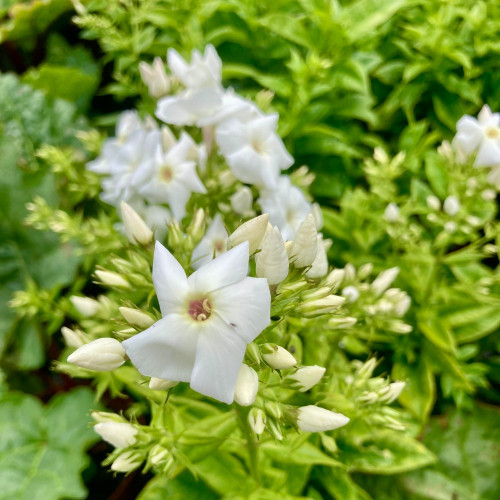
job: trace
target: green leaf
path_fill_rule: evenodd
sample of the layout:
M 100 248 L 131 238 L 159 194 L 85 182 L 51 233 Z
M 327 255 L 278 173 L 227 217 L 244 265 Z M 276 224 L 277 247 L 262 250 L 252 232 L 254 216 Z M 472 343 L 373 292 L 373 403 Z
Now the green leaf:
M 433 154 L 431 155 L 427 155 L 425 159 L 425 172 L 430 184 L 436 195 L 442 199 L 445 199 L 448 195 L 448 174 L 445 167 L 437 155 Z
M 166 499 L 175 500 L 195 499 L 200 500 L 215 500 L 220 498 L 201 481 L 195 479 L 189 472 L 184 472 L 175 478 L 171 479 L 163 475 L 158 475 L 148 482 L 137 498 L 137 500 L 162 500 Z
M 343 468 L 337 468 L 328 469 L 324 468 L 318 468 L 315 472 L 315 476 L 330 495 L 336 500 L 371 500 L 370 495 L 353 481 L 348 472 Z
M 79 475 L 88 463 L 88 458 L 83 451 L 98 439 L 89 424 L 89 413 L 93 405 L 93 394 L 88 388 L 78 388 L 69 393 L 54 397 L 46 407 L 34 397 L 16 393 L 8 393 L 0 398 L 0 483 L 2 487 L 0 491 L 0 500 L 26 499 L 35 500 L 82 499 L 86 497 L 86 491 Z
M 322 452 L 314 445 L 307 441 L 302 444 L 298 447 L 295 447 L 291 442 L 291 446 L 287 447 L 282 443 L 277 443 L 270 441 L 262 444 L 261 447 L 262 452 L 277 462 L 302 465 L 326 465 L 334 467 L 341 466 L 341 463 Z
M 422 309 L 418 312 L 417 325 L 419 329 L 431 342 L 444 351 L 452 353 L 456 352 L 455 340 L 449 325 L 433 310 L 428 310 Z

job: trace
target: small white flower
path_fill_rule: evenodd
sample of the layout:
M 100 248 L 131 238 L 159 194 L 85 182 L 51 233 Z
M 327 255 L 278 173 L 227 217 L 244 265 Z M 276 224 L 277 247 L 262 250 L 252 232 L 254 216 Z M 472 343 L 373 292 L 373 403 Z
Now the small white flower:
M 112 338 L 100 338 L 87 344 L 82 345 L 67 358 L 67 361 L 83 368 L 96 371 L 111 371 L 121 366 L 125 361 L 125 351 L 120 342 Z
M 458 199 L 454 196 L 449 196 L 444 200 L 443 207 L 443 211 L 450 216 L 454 216 L 459 212 L 460 208 L 460 203 Z
M 384 217 L 386 221 L 392 223 L 397 221 L 399 217 L 399 209 L 397 205 L 392 202 L 387 205 L 387 206 L 384 212 Z
M 312 405 L 301 407 L 298 410 L 297 424 L 302 431 L 309 432 L 321 432 L 336 429 L 345 425 L 349 422 L 349 418 L 339 413 L 335 413 L 331 411 Z
M 226 251 L 226 247 L 228 235 L 227 231 L 224 225 L 220 214 L 216 214 L 204 237 L 194 250 L 191 259 L 193 268 L 196 269 L 200 267 Z
M 234 401 L 241 406 L 249 406 L 254 403 L 258 391 L 259 383 L 257 373 L 249 366 L 243 363 L 240 368 L 236 385 L 234 397 Z
M 492 113 L 489 107 L 485 104 L 479 114 L 477 119 L 467 115 L 461 118 L 457 124 L 457 133 L 453 140 L 453 144 L 455 148 L 463 151 L 467 154 L 477 153 L 475 160 L 474 165 L 478 167 L 492 167 L 500 164 L 500 113 Z
M 312 207 L 307 201 L 300 189 L 292 185 L 289 176 L 281 176 L 278 181 L 277 188 L 273 190 L 266 189 L 261 191 L 261 195 L 258 201 L 262 209 L 262 211 L 269 214 L 270 222 L 279 228 L 285 240 L 293 240 L 296 231 L 307 215 L 311 213 Z
M 290 250 L 290 254 L 291 260 L 296 268 L 301 268 L 309 266 L 313 264 L 317 251 L 317 233 L 315 221 L 313 215 L 309 214 L 303 221 L 298 228 L 295 234 Z
M 261 346 L 262 356 L 265 362 L 271 367 L 275 369 L 288 369 L 296 366 L 297 362 L 293 355 L 288 351 L 282 347 L 277 345 L 271 344 L 265 344 Z
M 72 296 L 71 295 L 70 300 L 75 308 L 82 316 L 86 317 L 90 317 L 95 315 L 101 308 L 101 304 L 96 300 L 88 297 Z
M 352 303 L 356 302 L 359 298 L 360 294 L 359 290 L 354 286 L 351 286 L 353 285 L 345 287 L 342 291 L 342 295 L 346 298 L 348 302 Z
M 271 231 L 266 235 L 262 244 L 262 248 L 260 253 L 256 255 L 256 273 L 258 277 L 266 278 L 269 285 L 276 285 L 282 282 L 288 274 L 289 270 L 289 264 L 288 257 L 282 235 L 277 227 L 273 227 Z
M 125 233 L 129 241 L 132 243 L 146 244 L 152 241 L 153 237 L 153 233 L 146 223 L 142 218 L 130 205 L 123 201 L 122 201 L 120 205 L 122 220 L 124 224 Z
M 267 280 L 248 277 L 248 243 L 243 243 L 204 265 L 188 277 L 181 266 L 165 247 L 157 241 L 153 266 L 153 280 L 163 318 L 147 330 L 125 341 L 123 345 L 131 361 L 143 375 L 175 381 L 189 382 L 193 390 L 229 404 L 233 401 L 236 383 L 247 344 L 253 341 L 270 322 L 270 295 Z
M 289 378 L 295 381 L 299 384 L 299 392 L 306 392 L 318 383 L 323 376 L 326 370 L 325 368 L 317 365 L 312 366 L 305 366 L 300 368 L 293 374 L 289 375 L 288 379 Z
M 228 164 L 236 177 L 243 182 L 269 188 L 274 188 L 281 171 L 290 167 L 293 163 L 293 159 L 289 154 L 276 132 L 278 115 L 275 114 L 256 118 L 247 122 L 242 122 L 236 118 L 230 119 L 218 126 L 216 132 L 216 141 Z
M 101 436 L 101 438 L 116 448 L 125 448 L 136 443 L 136 437 L 138 430 L 130 424 L 126 423 L 113 422 L 109 421 L 110 422 L 98 423 L 94 426 L 94 431 Z
M 160 57 L 156 57 L 151 65 L 150 65 L 145 62 L 139 62 L 139 68 L 141 79 L 148 88 L 150 96 L 157 99 L 169 93 L 170 87 L 170 82 L 165 70 L 165 66 L 162 59 Z

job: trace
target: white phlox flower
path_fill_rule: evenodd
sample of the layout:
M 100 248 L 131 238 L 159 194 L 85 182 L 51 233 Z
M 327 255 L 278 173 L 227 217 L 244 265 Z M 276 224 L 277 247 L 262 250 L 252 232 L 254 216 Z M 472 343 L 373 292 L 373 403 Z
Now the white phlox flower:
M 453 140 L 453 145 L 456 149 L 469 155 L 477 152 L 475 159 L 474 165 L 478 167 L 490 167 L 500 165 L 500 114 L 491 112 L 490 106 L 484 105 L 477 119 L 467 115 L 463 116 L 457 123 L 457 133 Z
M 188 135 L 183 133 L 179 141 L 165 154 L 160 144 L 157 146 L 152 162 L 143 165 L 136 178 L 142 186 L 139 190 L 140 194 L 150 201 L 157 203 L 168 203 L 175 219 L 180 220 L 184 217 L 187 203 L 192 192 L 207 193 L 205 188 L 198 176 L 195 162 L 187 159 L 192 146 L 192 139 Z
M 243 182 L 272 189 L 276 186 L 281 170 L 289 168 L 294 161 L 276 132 L 278 115 L 274 114 L 259 117 L 247 122 L 242 122 L 236 117 L 228 120 L 217 127 L 216 132 L 216 141 L 228 164 L 236 177 Z
M 170 89 L 170 82 L 165 70 L 165 66 L 162 59 L 159 57 L 155 57 L 154 62 L 150 65 L 145 62 L 139 62 L 139 69 L 142 81 L 148 88 L 150 96 L 154 98 L 159 98 L 167 94 Z
M 232 403 L 238 376 L 247 344 L 253 341 L 270 322 L 270 293 L 266 279 L 247 277 L 248 269 L 249 247 L 246 241 L 204 265 L 188 277 L 182 267 L 166 248 L 157 241 L 153 264 L 153 280 L 163 318 L 148 329 L 123 342 L 127 354 L 142 375 L 176 381 L 189 382 L 193 390 L 228 404 Z
M 205 235 L 193 252 L 191 260 L 193 269 L 197 269 L 211 260 L 226 251 L 227 243 L 228 233 L 224 225 L 220 214 L 217 214 L 208 229 Z
M 307 202 L 301 190 L 292 184 L 289 177 L 284 175 L 278 179 L 277 188 L 274 190 L 266 189 L 261 191 L 261 195 L 258 201 L 264 213 L 269 213 L 269 219 L 271 223 L 279 228 L 285 240 L 293 240 L 296 231 L 309 213 L 311 213 L 312 208 L 311 204 Z

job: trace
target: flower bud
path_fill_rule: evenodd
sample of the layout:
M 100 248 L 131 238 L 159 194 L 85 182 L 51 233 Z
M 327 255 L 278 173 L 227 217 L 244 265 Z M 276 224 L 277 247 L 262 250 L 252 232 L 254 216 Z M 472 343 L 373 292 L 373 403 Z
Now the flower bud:
M 288 258 L 282 236 L 278 228 L 274 227 L 266 236 L 263 243 L 261 252 L 256 256 L 256 272 L 257 276 L 263 278 L 265 277 L 270 285 L 276 285 L 282 282 L 288 274 L 289 268 Z
M 114 413 L 108 412 L 98 411 L 94 411 L 91 413 L 91 417 L 98 423 L 105 423 L 110 422 L 119 423 L 123 423 L 123 421 L 122 417 Z
M 101 436 L 101 438 L 116 448 L 125 448 L 136 443 L 136 437 L 138 430 L 129 423 L 123 423 L 113 422 L 109 422 L 97 423 L 94 427 L 94 431 Z
M 321 230 L 321 229 L 323 225 L 323 216 L 320 205 L 317 203 L 313 203 L 312 208 L 312 212 L 311 212 L 314 218 L 317 230 Z
M 279 423 L 271 419 L 266 422 L 266 424 L 268 429 L 270 433 L 276 440 L 281 441 L 283 440 L 283 435 Z
M 67 358 L 67 361 L 83 368 L 96 371 L 111 371 L 121 366 L 125 361 L 126 353 L 120 342 L 112 338 L 100 338 L 80 347 Z
M 376 366 L 377 362 L 375 358 L 371 358 L 368 360 L 358 369 L 356 374 L 358 378 L 362 379 L 366 381 L 367 380 L 371 377 Z
M 240 368 L 234 394 L 234 400 L 241 406 L 249 406 L 254 403 L 259 387 L 258 374 L 250 367 L 243 363 Z
M 369 405 L 374 403 L 378 401 L 379 397 L 375 392 L 371 391 L 369 392 L 365 392 L 357 399 L 360 403 Z
M 359 268 L 357 274 L 359 280 L 364 280 L 370 276 L 373 270 L 373 264 L 371 263 L 366 263 Z
M 103 285 L 114 287 L 125 288 L 130 288 L 130 283 L 118 274 L 114 272 L 103 270 L 97 270 L 95 273 L 97 277 Z
M 261 346 L 261 350 L 262 356 L 264 360 L 271 368 L 278 369 L 288 369 L 296 366 L 297 362 L 293 355 L 291 354 L 285 349 L 280 346 L 273 344 L 268 343 Z
M 491 201 L 495 199 L 496 198 L 496 194 L 495 190 L 491 189 L 487 189 L 483 191 L 482 190 L 481 195 L 482 199 L 486 201 Z
M 101 307 L 100 303 L 96 300 L 88 297 L 72 296 L 71 295 L 70 300 L 73 305 L 82 316 L 86 317 L 90 317 L 95 315 L 99 311 Z
M 394 320 L 387 323 L 387 330 L 388 330 L 395 333 L 403 334 L 407 334 L 411 332 L 412 330 L 412 326 L 403 322 L 403 321 L 398 320 Z
M 249 241 L 249 254 L 252 255 L 258 248 L 266 232 L 269 219 L 269 214 L 263 214 L 248 221 L 237 228 L 228 238 L 228 249 L 232 248 L 245 241 Z
M 150 452 L 150 461 L 153 466 L 157 466 L 164 462 L 170 454 L 169 450 L 158 444 L 153 447 Z
M 298 390 L 301 392 L 306 392 L 319 382 L 326 370 L 325 368 L 317 365 L 311 366 L 305 366 L 298 369 L 295 373 L 288 376 L 287 378 L 296 381 L 299 387 Z
M 204 210 L 200 208 L 197 210 L 187 231 L 193 238 L 195 241 L 199 241 L 203 237 L 205 233 L 206 215 Z
M 149 384 L 149 388 L 156 391 L 162 391 L 167 390 L 176 386 L 180 383 L 176 381 L 172 381 L 155 377 L 151 377 Z
M 231 207 L 236 214 L 243 215 L 247 214 L 253 211 L 252 206 L 253 201 L 253 197 L 251 189 L 247 186 L 243 186 L 236 191 L 230 198 Z
M 345 329 L 349 328 L 353 326 L 357 323 L 357 318 L 351 317 L 337 318 L 333 317 L 328 320 L 328 326 L 332 328 L 333 329 Z
M 310 268 L 305 273 L 307 277 L 311 279 L 315 279 L 320 278 L 326 275 L 328 271 L 328 262 L 326 250 L 323 243 L 322 235 L 318 235 L 317 240 L 317 249 L 316 256 Z
M 444 225 L 445 232 L 446 231 L 450 233 L 454 233 L 457 229 L 457 225 L 455 221 L 447 221 Z
M 141 463 L 142 459 L 137 453 L 131 452 L 125 452 L 118 456 L 112 464 L 110 469 L 116 472 L 122 472 L 124 473 L 129 472 L 137 468 Z
M 177 142 L 177 140 L 175 136 L 169 127 L 165 125 L 164 124 L 161 128 L 161 140 L 163 152 L 168 152 Z
M 88 341 L 84 333 L 78 330 L 73 330 L 66 327 L 62 327 L 61 330 L 65 343 L 68 347 L 72 347 L 77 349 L 87 343 Z
M 345 275 L 345 270 L 343 269 L 335 269 L 330 272 L 325 281 L 325 285 L 330 287 L 334 290 L 336 290 L 342 283 L 344 279 Z
M 354 286 L 351 286 L 353 285 L 345 287 L 342 291 L 342 295 L 346 298 L 349 303 L 353 303 L 357 301 L 359 299 L 360 293 L 358 289 Z
M 302 407 L 298 408 L 297 423 L 300 430 L 307 432 L 321 432 L 336 429 L 345 425 L 349 422 L 349 418 L 339 413 L 335 413 L 331 411 L 312 405 Z
M 231 170 L 226 170 L 222 172 L 219 174 L 218 179 L 220 186 L 226 189 L 230 188 L 237 180 L 235 176 Z
M 460 208 L 460 203 L 458 199 L 454 196 L 449 196 L 444 200 L 443 207 L 444 212 L 450 216 L 454 216 L 459 212 Z
M 296 309 L 300 312 L 305 316 L 314 316 L 318 315 L 325 314 L 332 312 L 342 305 L 345 301 L 346 298 L 335 295 L 330 295 L 324 298 L 304 302 Z
M 386 163 L 390 160 L 387 154 L 381 147 L 377 146 L 374 150 L 374 154 L 373 155 L 374 159 L 380 163 Z
M 129 205 L 126 202 L 122 201 L 120 205 L 122 219 L 124 224 L 126 236 L 131 243 L 136 244 L 147 244 L 153 240 L 153 233 L 151 230 L 138 213 Z
M 136 326 L 142 329 L 146 329 L 154 323 L 155 321 L 150 315 L 140 310 L 127 307 L 119 307 L 120 312 L 127 322 L 133 326 Z
M 405 387 L 406 383 L 402 381 L 397 381 L 390 384 L 384 394 L 380 394 L 380 401 L 389 404 L 396 400 L 401 394 Z
M 313 215 L 308 214 L 297 230 L 292 243 L 291 252 L 291 260 L 296 268 L 302 268 L 312 265 L 316 256 L 317 250 L 317 230 Z
M 145 62 L 139 62 L 139 68 L 141 79 L 148 88 L 149 93 L 152 98 L 158 99 L 168 94 L 170 90 L 170 82 L 165 70 L 165 66 L 162 59 L 156 56 L 151 66 Z
M 379 274 L 375 280 L 371 283 L 371 288 L 377 296 L 382 294 L 392 283 L 395 280 L 399 273 L 399 267 L 394 267 L 384 271 Z
M 392 223 L 397 221 L 399 217 L 399 209 L 397 205 L 392 202 L 387 205 L 387 206 L 384 212 L 384 218 L 387 222 Z
M 265 430 L 266 420 L 266 416 L 262 409 L 256 408 L 252 408 L 248 415 L 248 422 L 251 428 L 255 434 L 260 435 Z
M 428 208 L 435 211 L 439 211 L 441 208 L 441 204 L 440 199 L 433 195 L 429 195 L 431 196 L 427 196 L 426 201 Z

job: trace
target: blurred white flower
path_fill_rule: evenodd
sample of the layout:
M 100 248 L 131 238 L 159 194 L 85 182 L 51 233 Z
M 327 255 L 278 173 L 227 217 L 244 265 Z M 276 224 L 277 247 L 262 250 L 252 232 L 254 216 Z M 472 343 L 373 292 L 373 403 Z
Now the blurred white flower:
M 194 269 L 197 269 L 219 255 L 226 251 L 226 245 L 228 234 L 223 222 L 220 214 L 216 214 L 205 235 L 192 253 L 191 264 Z
M 384 219 L 388 222 L 392 223 L 397 221 L 399 217 L 399 209 L 397 205 L 392 202 L 387 205 L 387 206 L 384 212 Z
M 459 212 L 460 208 L 460 203 L 458 199 L 454 196 L 449 196 L 444 200 L 443 207 L 444 212 L 450 216 L 454 216 Z
M 346 287 L 342 290 L 342 295 L 346 298 L 349 303 L 353 303 L 357 301 L 359 299 L 360 293 L 358 289 L 354 286 L 351 285 Z
M 249 214 L 253 215 L 255 213 L 252 208 L 253 198 L 252 192 L 250 188 L 246 186 L 241 186 L 230 198 L 231 206 L 236 214 L 245 216 Z
M 191 389 L 229 404 L 233 401 L 236 383 L 245 352 L 247 343 L 252 342 L 270 322 L 270 295 L 267 280 L 247 277 L 249 255 L 247 242 L 243 243 L 204 265 L 188 277 L 181 266 L 165 247 L 157 241 L 153 266 L 153 280 L 163 318 L 148 329 L 125 341 L 123 345 L 131 361 L 143 375 L 175 381 L 190 382 Z
M 155 57 L 154 62 L 150 65 L 145 62 L 139 62 L 139 69 L 142 81 L 148 88 L 150 96 L 157 99 L 169 93 L 170 87 L 170 82 L 165 70 L 165 66 L 162 59 L 159 57 Z

